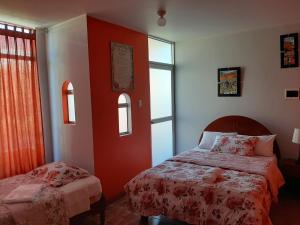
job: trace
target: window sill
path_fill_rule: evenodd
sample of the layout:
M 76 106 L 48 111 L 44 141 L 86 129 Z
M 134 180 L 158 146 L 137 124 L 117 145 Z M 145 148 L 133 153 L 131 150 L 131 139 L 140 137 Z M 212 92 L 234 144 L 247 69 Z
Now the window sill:
M 122 132 L 124 133 L 119 133 L 119 136 L 122 137 L 131 135 L 133 133 L 127 132 Z
M 76 123 L 74 122 L 67 122 L 63 124 L 67 125 L 76 125 Z

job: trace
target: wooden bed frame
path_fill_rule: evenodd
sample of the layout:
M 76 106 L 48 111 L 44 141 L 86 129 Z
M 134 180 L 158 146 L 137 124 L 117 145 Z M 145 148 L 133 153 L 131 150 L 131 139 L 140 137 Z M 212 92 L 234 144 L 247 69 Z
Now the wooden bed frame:
M 247 117 L 234 115 L 230 115 L 232 116 L 227 116 L 217 119 L 209 124 L 204 130 L 205 131 L 231 132 L 237 132 L 238 134 L 245 135 L 255 136 L 266 135 L 270 135 L 272 134 L 265 126 L 253 119 Z M 279 160 L 280 158 L 280 150 L 278 144 L 275 139 L 274 144 L 273 151 Z M 200 135 L 199 144 L 202 138 L 203 134 L 203 133 Z
M 74 225 L 81 224 L 80 221 L 89 216 L 91 216 L 99 214 L 99 217 L 100 225 L 104 225 L 105 223 L 105 213 L 106 201 L 104 196 L 102 193 L 101 199 L 91 205 L 91 209 L 88 211 L 82 213 L 71 218 L 70 219 L 70 223 L 71 225 L 74 224 Z

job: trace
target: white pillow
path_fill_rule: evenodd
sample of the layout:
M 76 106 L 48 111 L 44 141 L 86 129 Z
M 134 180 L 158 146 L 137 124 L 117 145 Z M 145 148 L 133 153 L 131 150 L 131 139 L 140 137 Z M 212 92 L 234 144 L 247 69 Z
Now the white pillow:
M 225 135 L 234 136 L 238 134 L 235 132 L 230 133 L 218 132 L 204 131 L 203 134 L 201 141 L 199 145 L 199 148 L 204 149 L 211 149 L 217 136 Z
M 258 137 L 259 139 L 256 145 L 255 150 L 255 154 L 258 155 L 263 156 L 267 156 L 269 157 L 274 155 L 273 150 L 273 146 L 276 135 L 271 135 L 255 136 L 239 135 L 237 136 L 254 137 Z

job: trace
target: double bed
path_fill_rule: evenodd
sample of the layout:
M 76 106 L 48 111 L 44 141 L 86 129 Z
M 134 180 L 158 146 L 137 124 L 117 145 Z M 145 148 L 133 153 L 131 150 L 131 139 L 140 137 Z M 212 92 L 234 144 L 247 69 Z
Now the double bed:
M 273 151 L 275 153 L 268 157 L 264 156 L 231 154 L 217 151 L 212 151 L 197 147 L 191 150 L 186 151 L 168 160 L 157 166 L 143 172 L 139 174 L 125 185 L 125 189 L 129 202 L 129 206 L 143 217 L 161 215 L 192 224 L 221 225 L 271 225 L 272 223 L 269 217 L 269 212 L 272 201 L 277 201 L 278 190 L 283 185 L 284 181 L 281 173 L 277 165 L 280 153 L 277 143 L 274 140 Z M 267 135 L 271 135 L 270 131 L 260 123 L 252 119 L 240 116 L 228 116 L 217 119 L 207 126 L 205 131 L 222 132 L 235 132 L 239 135 L 258 136 Z

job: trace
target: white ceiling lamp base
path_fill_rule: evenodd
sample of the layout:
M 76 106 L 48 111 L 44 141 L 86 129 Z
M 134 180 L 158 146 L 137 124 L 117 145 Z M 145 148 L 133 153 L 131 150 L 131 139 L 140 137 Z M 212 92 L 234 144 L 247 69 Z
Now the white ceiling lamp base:
M 160 27 L 161 25 L 162 27 L 166 25 L 166 18 L 165 20 L 164 16 L 166 13 L 166 11 L 162 9 L 161 9 L 160 10 L 159 9 L 157 13 L 159 16 L 159 20 L 158 18 L 157 23 Z

